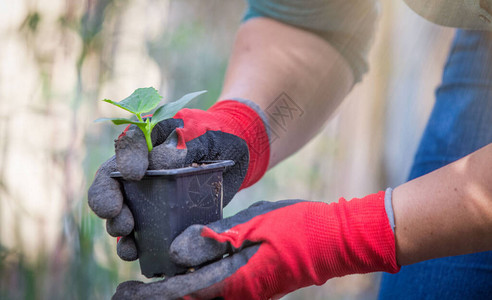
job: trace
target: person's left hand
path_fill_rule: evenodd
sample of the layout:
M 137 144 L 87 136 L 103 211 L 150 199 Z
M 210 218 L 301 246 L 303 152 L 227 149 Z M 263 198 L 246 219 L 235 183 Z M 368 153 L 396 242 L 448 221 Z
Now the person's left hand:
M 299 288 L 314 284 L 321 285 L 330 278 L 355 273 L 382 271 L 394 273 L 399 270 L 396 260 L 394 236 L 387 217 L 384 205 L 384 191 L 364 198 L 347 201 L 342 198 L 338 203 L 309 202 L 298 200 L 288 200 L 276 202 L 259 202 L 231 217 L 207 225 L 194 225 L 188 228 L 174 240 L 170 248 L 171 257 L 174 262 L 187 267 L 201 267 L 194 272 L 147 284 L 135 281 L 126 282 L 119 285 L 112 299 L 211 299 L 219 297 L 226 299 L 267 299 L 280 297 Z

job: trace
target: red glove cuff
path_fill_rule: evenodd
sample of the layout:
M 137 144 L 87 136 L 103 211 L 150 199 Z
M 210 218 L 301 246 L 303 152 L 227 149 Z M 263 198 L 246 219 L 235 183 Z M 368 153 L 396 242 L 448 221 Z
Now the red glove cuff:
M 267 170 L 270 157 L 270 146 L 268 134 L 263 120 L 254 109 L 247 105 L 233 100 L 226 100 L 217 103 L 208 110 L 212 112 L 220 111 L 229 116 L 237 122 L 235 126 L 230 127 L 231 131 L 227 133 L 235 134 L 247 142 L 249 153 L 249 164 L 246 176 L 240 188 L 241 189 L 248 187 L 260 180 Z
M 312 244 L 308 249 L 316 249 L 316 252 L 329 254 L 328 256 L 322 255 L 314 257 L 324 257 L 313 266 L 316 271 L 318 284 L 324 283 L 327 278 L 334 276 L 343 276 L 348 274 L 381 271 L 396 273 L 401 269 L 396 260 L 396 247 L 394 233 L 389 223 L 384 204 L 385 191 L 377 193 L 369 195 L 363 198 L 355 198 L 349 201 L 341 198 L 337 204 L 331 204 L 321 209 L 310 209 L 312 222 L 307 225 L 314 227 L 307 233 L 325 232 L 325 234 L 313 236 L 307 240 Z M 322 222 L 326 215 L 335 218 L 334 222 Z M 333 252 L 333 243 L 337 244 L 337 251 Z M 322 274 L 330 270 L 330 274 Z M 337 256 L 331 256 L 334 252 Z
M 178 148 L 182 149 L 186 148 L 186 143 L 210 130 L 217 130 L 238 136 L 246 142 L 249 150 L 249 163 L 247 172 L 244 180 L 240 188 L 241 189 L 251 186 L 261 178 L 267 170 L 270 156 L 270 148 L 269 139 L 265 125 L 262 119 L 254 109 L 243 103 L 233 100 L 224 100 L 216 103 L 206 111 L 199 112 L 193 111 L 193 118 L 187 118 L 187 116 L 192 110 L 184 109 L 175 114 L 174 118 L 183 120 L 185 127 L 176 129 L 178 136 Z M 202 114 L 201 118 L 197 114 Z

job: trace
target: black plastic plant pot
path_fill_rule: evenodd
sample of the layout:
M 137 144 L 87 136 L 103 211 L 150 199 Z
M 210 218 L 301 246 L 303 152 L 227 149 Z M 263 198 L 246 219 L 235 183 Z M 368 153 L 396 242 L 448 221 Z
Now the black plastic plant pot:
M 169 248 L 174 238 L 190 225 L 197 224 L 207 224 L 221 219 L 223 203 L 222 198 L 222 174 L 226 167 L 234 165 L 234 161 L 227 160 L 223 161 L 202 162 L 198 165 L 176 169 L 158 170 L 148 170 L 143 178 L 139 181 L 124 180 L 119 172 L 111 172 L 111 177 L 117 178 L 122 184 L 126 203 L 132 212 L 135 222 L 134 233 L 142 274 L 149 278 L 153 277 L 170 276 L 186 272 L 187 270 L 174 264 L 169 260 Z

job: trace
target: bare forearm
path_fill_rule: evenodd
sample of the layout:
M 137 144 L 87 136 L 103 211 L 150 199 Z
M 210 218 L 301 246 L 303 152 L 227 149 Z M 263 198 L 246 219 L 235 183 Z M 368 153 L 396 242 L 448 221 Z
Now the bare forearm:
M 261 109 L 267 112 L 267 118 L 275 136 L 271 145 L 270 168 L 299 149 L 316 134 L 341 102 L 353 85 L 353 74 L 347 63 L 329 43 L 312 33 L 266 18 L 255 18 L 244 23 L 239 30 L 227 71 L 223 89 L 220 99 L 243 98 L 253 101 L 259 105 Z M 291 108 L 296 109 L 291 116 L 282 106 L 282 100 L 275 102 L 283 94 L 292 100 Z M 289 117 L 274 114 L 273 112 L 283 110 Z
M 395 230 L 397 246 L 397 258 L 400 265 L 406 265 L 433 258 L 465 254 L 483 251 L 492 250 L 492 144 L 489 145 L 449 165 L 400 186 L 393 191 L 393 204 L 396 226 Z

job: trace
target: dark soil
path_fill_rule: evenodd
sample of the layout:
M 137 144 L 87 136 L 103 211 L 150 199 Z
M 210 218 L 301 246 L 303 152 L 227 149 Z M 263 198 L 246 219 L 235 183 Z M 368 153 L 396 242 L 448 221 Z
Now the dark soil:
M 218 182 L 214 182 L 212 183 L 213 189 L 214 197 L 218 198 L 220 194 L 222 186 L 222 182 L 216 181 Z
M 200 164 L 195 162 L 191 164 L 191 167 L 196 167 L 194 168 L 208 165 L 207 163 L 202 163 Z

